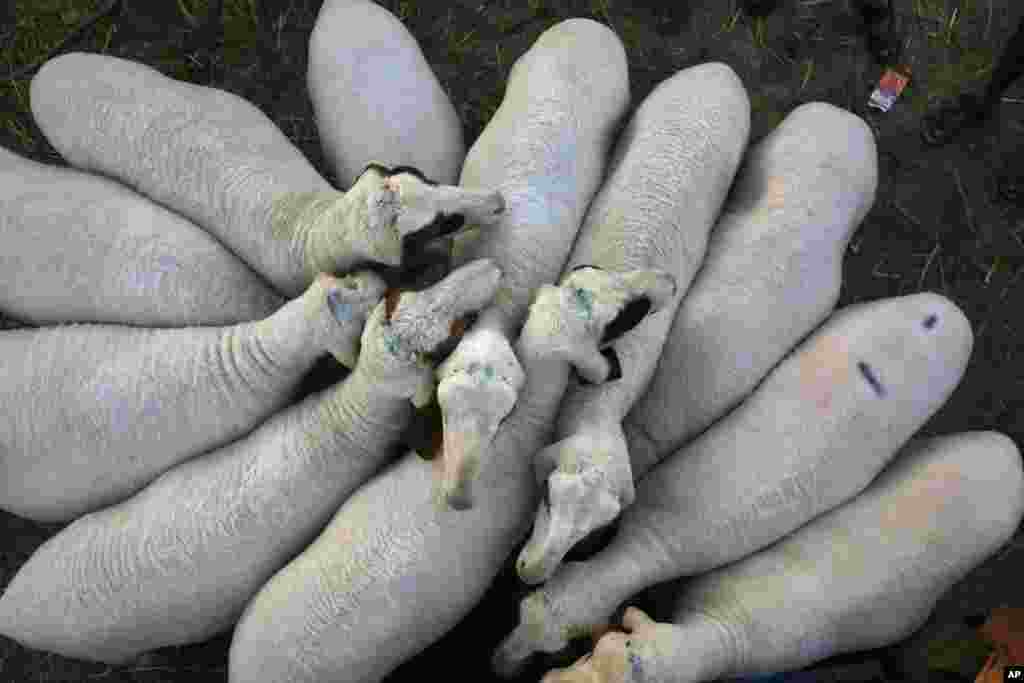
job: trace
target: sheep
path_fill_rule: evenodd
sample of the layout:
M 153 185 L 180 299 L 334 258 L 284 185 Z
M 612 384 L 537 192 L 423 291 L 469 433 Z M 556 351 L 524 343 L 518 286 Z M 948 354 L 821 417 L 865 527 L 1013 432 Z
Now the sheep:
M 666 584 L 663 594 L 665 621 L 656 621 L 632 605 L 625 610 L 621 632 L 617 627 L 601 636 L 593 651 L 569 667 L 550 671 L 541 683 L 690 683 L 797 670 L 838 654 L 887 646 L 910 635 L 924 625 L 940 598 L 970 571 L 1011 539 L 1024 514 L 1024 481 L 1019 450 L 1011 439 L 997 432 L 967 432 L 935 438 L 914 439 L 864 493 L 817 518 L 769 548 L 687 582 Z
M 263 320 L 232 325 L 155 329 L 110 325 L 80 324 L 8 331 L 0 335 L 0 371 L 7 408 L 0 422 L 0 448 L 5 475 L 0 482 L 0 508 L 40 521 L 65 521 L 131 496 L 168 468 L 243 436 L 289 403 L 301 379 L 320 355 L 330 351 L 345 367 L 353 367 L 365 319 L 385 293 L 385 282 L 372 272 L 362 271 L 339 279 L 324 273 L 302 294 Z
M 247 599 L 269 575 L 312 538 L 341 500 L 390 459 L 412 408 L 406 394 L 426 396 L 433 382 L 425 364 L 403 365 L 404 386 L 396 387 L 363 364 L 338 385 L 280 413 L 239 440 L 172 468 L 125 503 L 85 515 L 51 540 L 10 583 L 0 603 L 0 632 L 73 656 L 122 662 L 143 649 L 202 639 L 233 623 Z M 132 183 L 137 174 L 166 210 L 107 178 L 4 158 L 4 178 L 16 179 L 26 191 L 4 214 L 16 219 L 3 225 L 6 240 L 46 238 L 38 261 L 53 263 L 54 245 L 64 244 L 58 277 L 39 277 L 16 262 L 0 275 L 28 281 L 40 292 L 0 287 L 25 305 L 21 317 L 41 323 L 78 319 L 161 327 L 238 324 L 269 316 L 285 300 L 201 228 L 167 209 L 178 211 L 218 234 L 216 223 L 267 226 L 265 219 L 248 221 L 244 209 L 254 201 L 246 184 L 233 181 L 232 163 L 266 163 L 280 190 L 304 191 L 330 188 L 265 116 L 236 96 L 153 77 L 137 99 L 94 98 L 92 94 L 129 89 L 109 81 L 138 79 L 138 72 L 111 58 L 78 54 L 50 62 L 32 82 L 32 108 L 46 136 L 76 164 L 94 169 L 92 157 L 105 159 L 107 173 Z M 328 0 L 322 10 L 367 44 L 387 43 L 391 49 L 373 59 L 379 67 L 397 66 L 420 94 L 416 136 L 408 136 L 409 117 L 358 119 L 358 110 L 375 111 L 382 89 L 351 92 L 340 102 L 324 104 L 333 72 L 363 60 L 368 48 L 334 51 L 311 49 L 310 88 L 314 103 L 321 102 L 320 130 L 335 124 L 325 116 L 328 110 L 358 135 L 331 150 L 359 170 L 377 154 L 447 183 L 456 180 L 463 153 L 459 121 L 402 24 L 372 3 Z M 127 158 L 149 158 L 174 135 L 144 104 L 165 89 L 181 95 L 189 112 L 209 105 L 225 119 L 216 126 L 192 126 L 188 132 L 221 151 L 217 160 L 201 153 L 159 180 L 153 168 L 133 169 Z M 386 313 L 414 324 L 432 300 L 391 291 L 362 331 L 361 360 L 368 360 L 366 340 L 383 353 Z M 326 293 L 340 282 L 368 276 L 361 272 L 312 281 L 304 298 L 330 316 Z M 497 273 L 488 265 L 473 276 L 456 275 L 458 295 L 471 288 L 486 298 Z M 161 570 L 178 571 L 193 557 L 204 567 L 200 586 L 190 574 L 179 583 L 162 581 Z M 137 116 L 151 132 L 128 151 L 117 124 L 130 126 Z M 357 301 L 337 300 L 333 308 L 359 330 Z M 458 329 L 433 316 L 437 328 L 409 327 L 416 338 Z M 90 297 L 69 298 L 64 280 L 79 276 Z M 150 258 L 180 258 L 172 272 L 151 273 Z M 127 580 L 124 604 L 110 598 L 111 580 Z M 54 191 L 44 207 L 30 199 L 41 182 Z M 340 320 L 325 338 L 337 351 L 343 338 Z M 130 570 L 153 581 L 152 590 L 131 586 Z M 103 211 L 78 211 L 77 197 L 83 197 Z M 9 254 L 33 254 L 32 245 L 20 242 Z M 302 344 L 309 330 L 295 326 L 293 343 Z M 184 182 L 199 173 L 211 181 L 208 185 Z M 339 167 L 337 175 L 348 185 L 357 180 Z M 356 148 L 372 140 L 374 156 Z M 257 141 L 240 160 L 236 153 L 251 141 Z M 77 598 L 85 602 L 65 611 L 66 601 Z M 48 232 L 67 227 L 56 243 Z M 131 475 L 131 469 L 115 471 L 113 479 Z M 147 389 L 147 377 L 137 377 L 140 388 Z M 71 631 L 83 623 L 79 641 Z M 106 271 L 127 275 L 114 281 Z M 110 258 L 94 259 L 97 249 Z
M 528 528 L 529 512 L 536 509 L 536 490 L 529 459 L 548 437 L 569 373 L 564 358 L 543 356 L 543 340 L 520 333 L 515 349 L 500 347 L 517 329 L 537 288 L 558 278 L 588 202 L 601 182 L 604 159 L 629 100 L 625 49 L 612 31 L 597 22 L 576 18 L 547 29 L 513 67 L 503 103 L 469 153 L 461 179 L 463 187 L 497 187 L 506 200 L 506 215 L 470 249 L 456 237 L 456 263 L 467 257 L 491 257 L 504 273 L 494 304 L 483 312 L 449 357 L 449 368 L 469 373 L 471 363 L 481 363 L 469 341 L 478 335 L 493 334 L 488 364 L 515 357 L 526 379 L 511 408 L 482 452 L 474 486 L 480 491 L 475 505 L 462 511 L 451 508 L 441 482 L 453 430 L 445 431 L 444 457 L 427 461 L 410 451 L 351 496 L 310 546 L 276 574 L 252 600 L 236 625 L 229 660 L 231 681 L 378 680 L 399 663 L 438 638 L 470 610 Z M 494 367 L 494 385 L 505 369 Z M 480 398 L 470 393 L 466 404 Z M 465 365 L 456 361 L 465 352 Z
M 496 671 L 514 674 L 535 651 L 554 652 L 565 647 L 571 637 L 602 627 L 620 603 L 646 587 L 675 578 L 692 576 L 740 559 L 773 542 L 864 489 L 898 447 L 944 403 L 961 376 L 971 349 L 970 324 L 950 300 L 928 293 L 852 307 L 837 314 L 788 359 L 783 356 L 825 318 L 838 297 L 843 250 L 853 230 L 870 208 L 877 185 L 877 159 L 872 132 L 861 119 L 830 105 L 817 103 L 800 107 L 752 150 L 714 235 L 703 270 L 679 310 L 660 363 L 650 403 L 642 401 L 633 409 L 631 438 L 630 457 L 637 484 L 635 503 L 626 509 L 611 543 L 588 561 L 564 563 L 543 586 L 520 602 L 520 623 L 493 654 Z M 753 396 L 682 449 L 679 437 L 698 432 L 731 409 L 752 390 Z M 755 458 L 774 443 L 784 451 Z M 741 283 L 736 272 L 750 273 Z M 807 147 L 808 137 L 821 142 Z M 737 364 L 737 356 L 753 362 Z
M 47 521 L 66 519 L 130 495 L 168 467 L 243 435 L 284 405 L 318 356 L 331 349 L 346 368 L 354 364 L 355 343 L 367 313 L 366 303 L 380 298 L 385 280 L 369 271 L 338 282 L 325 274 L 324 282 L 310 284 L 305 294 L 262 321 L 227 326 L 148 330 L 119 326 L 83 324 L 11 332 L 0 337 L 10 410 L 0 439 L 8 475 L 0 495 L 0 505 L 19 514 Z M 334 256 L 308 258 L 316 267 L 332 268 L 347 257 L 346 267 L 362 262 L 401 266 L 403 236 L 409 235 L 420 244 L 459 229 L 468 217 L 479 224 L 493 224 L 505 209 L 500 192 L 466 190 L 429 181 L 417 169 L 370 164 L 348 194 L 296 193 L 288 204 L 276 202 L 270 216 L 273 227 L 306 225 L 314 253 Z M 329 349 L 323 331 L 339 324 L 323 315 L 319 302 L 327 290 L 353 310 L 342 340 Z M 395 230 L 377 228 L 393 223 Z
M 320 272 L 341 273 L 372 263 L 400 266 L 403 238 L 437 222 L 447 230 L 458 228 L 457 214 L 477 226 L 494 225 L 504 206 L 500 193 L 487 189 L 470 190 L 433 183 L 407 164 L 391 169 L 370 162 L 347 193 L 332 188 L 256 106 L 232 93 L 168 78 L 149 66 L 123 59 L 87 53 L 72 53 L 48 60 L 33 79 L 31 89 L 33 112 L 49 142 L 76 167 L 112 176 L 159 203 L 172 207 L 216 237 L 284 296 L 297 297 Z M 76 107 L 63 104 L 73 97 Z
M 76 52 L 48 61 L 31 81 L 31 112 L 45 137 L 74 165 L 103 175 L 35 163 L 0 148 L 0 180 L 10 191 L 3 201 L 0 229 L 6 248 L 0 251 L 0 308 L 13 317 L 39 325 L 72 321 L 157 327 L 234 324 L 265 318 L 312 283 L 300 277 L 286 297 L 231 253 L 237 242 L 229 234 L 269 233 L 270 195 L 254 195 L 252 182 L 238 182 L 244 175 L 273 178 L 274 194 L 332 191 L 332 185 L 318 174 L 291 141 L 255 106 L 230 93 L 164 78 L 147 67 L 100 55 Z M 385 159 L 398 166 L 412 167 L 443 184 L 456 182 L 465 151 L 459 118 L 408 30 L 392 14 L 368 0 L 326 0 L 310 39 L 308 86 L 320 135 L 339 186 L 351 187 L 373 159 Z M 168 147 L 180 153 L 182 145 L 194 153 L 167 169 L 155 162 Z M 389 73 L 389 88 L 359 87 L 365 73 Z M 114 179 L 129 183 L 160 203 L 153 203 Z M 182 130 L 183 111 L 195 119 Z M 416 101 L 415 116 L 403 104 Z M 301 268 L 289 268 L 288 281 Z M 270 240 L 271 253 L 281 248 Z
M 19 570 L 0 599 L 0 633 L 31 647 L 85 659 L 119 664 L 149 649 L 204 640 L 234 623 L 247 602 L 283 563 L 306 545 L 348 495 L 392 457 L 415 404 L 425 402 L 434 388 L 434 369 L 429 354 L 452 335 L 453 323 L 492 300 L 500 280 L 500 270 L 488 259 L 478 259 L 458 269 L 429 289 L 376 300 L 361 334 L 358 359 L 352 372 L 341 382 L 278 413 L 242 439 L 171 468 L 131 498 L 80 517 L 45 542 Z M 296 316 L 320 308 L 320 315 L 352 321 L 354 308 L 322 295 L 314 300 L 300 300 Z M 336 327 L 321 333 L 343 338 L 347 329 Z
M 487 467 L 481 460 L 488 451 L 487 444 L 510 409 L 519 390 L 515 383 L 490 382 L 480 388 L 494 393 L 493 399 L 484 398 L 480 390 L 468 392 L 462 388 L 474 384 L 462 373 L 479 361 L 479 350 L 484 348 L 495 366 L 511 368 L 518 365 L 510 342 L 523 324 L 530 300 L 539 284 L 557 281 L 590 199 L 600 186 L 605 155 L 628 106 L 628 81 L 620 85 L 618 47 L 612 48 L 613 59 L 601 58 L 587 64 L 557 52 L 562 42 L 575 40 L 554 30 L 512 65 L 503 102 L 466 157 L 460 180 L 462 187 L 497 187 L 510 207 L 500 223 L 483 236 L 470 229 L 453 237 L 452 262 L 458 264 L 472 258 L 493 257 L 502 267 L 505 277 L 494 304 L 484 312 L 439 370 L 438 400 L 444 428 L 437 487 L 452 509 L 469 509 L 473 504 L 472 486 L 478 472 Z M 476 419 L 464 420 L 475 410 L 474 406 L 485 406 Z M 563 26 L 584 26 L 580 19 Z M 521 372 L 510 372 L 512 380 Z
M 555 441 L 534 457 L 538 482 L 550 492 L 540 501 L 532 537 L 519 554 L 516 571 L 524 582 L 537 585 L 551 576 L 570 547 L 589 533 L 610 523 L 634 499 L 634 484 L 622 421 L 650 382 L 677 308 L 703 260 L 709 232 L 725 198 L 746 147 L 750 124 L 749 106 L 743 84 L 731 68 L 721 63 L 708 63 L 684 70 L 660 84 L 639 106 L 619 138 L 606 182 L 590 206 L 567 267 L 574 270 L 587 263 L 615 270 L 644 267 L 665 269 L 656 289 L 665 301 L 628 335 L 613 326 L 613 334 L 603 343 L 612 344 L 622 365 L 621 380 L 590 387 L 586 377 L 571 387 L 559 414 Z M 669 403 L 658 407 L 668 412 L 676 409 Z

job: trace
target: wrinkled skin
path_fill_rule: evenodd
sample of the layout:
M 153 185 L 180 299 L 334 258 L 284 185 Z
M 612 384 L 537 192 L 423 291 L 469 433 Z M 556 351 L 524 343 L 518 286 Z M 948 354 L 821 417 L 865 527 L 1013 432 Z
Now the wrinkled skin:
M 753 150 L 721 212 L 704 209 L 694 225 L 682 221 L 695 197 L 661 203 L 649 222 L 711 235 L 700 273 L 689 287 L 678 275 L 680 303 L 649 385 L 623 424 L 636 490 L 634 523 L 626 517 L 613 544 L 586 563 L 565 563 L 545 586 L 570 623 L 549 618 L 545 600 L 526 600 L 532 629 L 506 653 L 513 664 L 533 650 L 563 647 L 566 628 L 604 630 L 615 605 L 649 583 L 702 573 L 677 590 L 677 607 L 661 624 L 630 611 L 624 626 L 636 643 L 612 631 L 600 638 L 594 655 L 562 681 L 694 681 L 798 667 L 842 651 L 878 646 L 907 635 L 923 621 L 944 590 L 1009 539 L 1024 512 L 1024 486 L 1017 447 L 999 433 L 977 432 L 907 442 L 949 395 L 962 375 L 971 346 L 970 326 L 951 301 L 925 293 L 850 307 L 827 322 L 838 295 L 840 262 L 846 241 L 873 201 L 876 179 L 875 145 L 862 121 L 829 105 L 815 104 L 791 113 L 776 135 Z M 549 440 L 564 386 L 551 388 L 542 381 L 556 362 L 519 345 L 526 378 L 520 400 L 490 446 L 499 457 L 481 472 L 477 506 L 464 512 L 436 508 L 431 489 L 436 465 L 409 455 L 380 472 L 366 468 L 327 532 L 309 546 L 327 562 L 292 562 L 269 581 L 282 587 L 343 586 L 346 572 L 359 568 L 360 584 L 335 603 L 327 592 L 308 600 L 251 602 L 231 648 L 232 681 L 262 681 L 261 671 L 283 672 L 273 680 L 377 680 L 417 650 L 438 639 L 465 614 L 529 531 L 540 495 L 530 459 Z M 183 268 L 193 255 L 203 264 L 193 274 L 147 290 L 147 324 L 172 326 L 251 320 L 266 316 L 282 302 L 272 283 L 302 283 L 303 273 L 282 276 L 284 265 L 254 245 L 221 247 L 210 237 L 249 220 L 255 194 L 244 179 L 258 176 L 300 191 L 331 190 L 264 117 L 237 113 L 238 98 L 198 87 L 184 126 L 173 116 L 144 125 L 145 106 L 118 119 L 148 130 L 138 146 L 124 145 L 119 133 L 90 119 L 89 88 L 69 92 L 45 68 L 33 82 L 33 110 L 44 132 L 77 171 L 55 171 L 5 156 L 4 175 L 39 179 L 0 186 L 4 229 L 34 220 L 24 197 L 58 175 L 70 183 L 61 197 L 99 207 L 122 204 L 171 242 L 181 239 Z M 327 1 L 311 40 L 310 89 L 327 154 L 346 187 L 372 159 L 415 166 L 439 182 L 455 182 L 464 155 L 455 114 L 403 26 L 383 9 L 362 1 Z M 96 273 L 88 308 L 56 283 L 47 295 L 19 297 L 20 311 L 53 320 L 84 322 L 119 316 L 136 291 L 130 278 L 105 280 L 84 249 L 69 248 L 60 256 L 70 272 Z M 671 148 L 651 162 L 660 174 L 686 184 L 695 173 L 733 174 L 714 139 L 723 132 L 697 115 L 684 136 L 711 151 L 695 157 Z M 625 54 L 606 30 L 583 22 L 562 35 L 562 68 L 586 72 L 595 52 Z M 356 74 L 367 68 L 407 74 L 419 108 L 408 108 L 380 81 L 358 88 Z M 718 64 L 703 77 L 696 100 L 712 103 L 735 96 L 736 76 Z M 580 182 L 571 188 L 579 199 L 558 207 L 559 224 L 577 231 L 598 183 Z M 193 140 L 215 151 L 157 169 L 146 163 L 155 150 Z M 78 213 L 79 234 L 103 234 L 123 211 Z M 517 246 L 491 234 L 483 243 L 504 273 Z M 502 179 L 501 154 L 478 151 L 480 177 Z M 144 87 L 125 102 L 156 102 L 180 83 Z M 13 259 L 25 270 L 51 255 L 27 244 Z M 588 154 L 588 173 L 601 178 L 610 144 Z M 70 80 L 89 80 L 97 62 L 76 74 L 72 55 L 60 58 Z M 554 283 L 559 273 L 536 272 L 516 282 Z M 820 156 L 800 153 L 809 137 L 826 143 Z M 161 273 L 159 258 L 137 267 L 143 275 Z M 232 287 L 217 286 L 218 267 L 232 272 Z M 593 88 L 621 88 L 614 79 L 594 80 Z M 386 617 L 381 624 L 361 617 L 360 609 Z M 147 200 L 93 170 L 135 187 Z M 314 624 L 325 637 L 301 639 Z M 388 524 L 385 545 L 373 525 Z M 564 237 L 563 265 L 574 237 Z M 89 551 L 106 552 L 99 536 Z M 518 249 L 531 250 L 527 230 Z M 358 552 L 358 562 L 336 558 Z M 86 596 L 96 586 L 74 586 Z

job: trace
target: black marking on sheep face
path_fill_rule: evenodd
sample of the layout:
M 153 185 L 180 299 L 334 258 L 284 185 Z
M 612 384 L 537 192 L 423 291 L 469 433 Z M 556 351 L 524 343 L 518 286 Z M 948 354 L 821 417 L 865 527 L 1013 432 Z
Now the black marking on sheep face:
M 423 172 L 416 168 L 411 166 L 400 165 L 392 167 L 388 172 L 387 175 L 392 176 L 398 175 L 403 173 L 407 173 L 416 177 L 422 182 L 428 185 L 437 186 L 439 183 L 427 177 Z
M 361 173 L 356 177 L 361 177 L 367 173 L 371 169 L 376 171 L 381 175 L 386 177 L 390 175 L 390 171 L 387 167 L 375 162 L 371 162 L 366 165 Z
M 568 551 L 563 561 L 570 562 L 587 561 L 607 548 L 616 535 L 620 525 L 621 515 L 607 525 L 594 529 Z
M 427 360 L 436 366 L 442 363 L 452 353 L 459 343 L 467 330 L 471 328 L 480 315 L 476 312 L 471 312 L 453 323 L 450 336 L 435 347 L 435 348 L 424 354 Z
M 427 177 L 417 168 L 410 166 L 401 165 L 390 168 L 382 164 L 370 161 L 359 175 L 361 176 L 371 169 L 376 171 L 386 177 L 407 173 L 413 175 L 426 184 L 433 186 L 437 186 L 438 182 Z
M 435 396 L 431 402 L 421 408 L 415 410 L 400 440 L 407 449 L 415 451 L 424 460 L 432 460 L 441 453 L 443 444 L 443 422 L 441 410 Z
M 638 325 L 649 313 L 653 304 L 649 297 L 643 296 L 629 302 L 617 316 L 605 327 L 600 344 L 605 345 L 611 343 Z
M 872 388 L 877 396 L 884 397 L 886 393 L 885 389 L 878 378 L 875 375 L 873 370 L 870 365 L 860 360 L 857 364 L 858 370 Z
M 405 276 L 407 282 L 415 281 L 424 272 L 441 267 L 446 273 L 450 267 L 450 245 L 438 238 L 449 235 L 447 231 L 455 222 L 450 222 L 442 224 L 436 221 L 423 230 L 404 236 L 402 242 L 402 261 L 401 270 Z

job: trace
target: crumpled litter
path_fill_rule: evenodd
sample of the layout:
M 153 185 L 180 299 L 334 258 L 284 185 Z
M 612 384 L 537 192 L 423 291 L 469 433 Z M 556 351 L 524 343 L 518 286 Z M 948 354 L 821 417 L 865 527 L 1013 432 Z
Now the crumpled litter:
M 990 644 L 993 650 L 984 666 L 975 679 L 975 683 L 1004 683 L 1004 669 L 1009 665 L 1024 665 L 1024 607 L 1001 607 L 993 610 L 984 624 L 979 630 L 981 637 Z

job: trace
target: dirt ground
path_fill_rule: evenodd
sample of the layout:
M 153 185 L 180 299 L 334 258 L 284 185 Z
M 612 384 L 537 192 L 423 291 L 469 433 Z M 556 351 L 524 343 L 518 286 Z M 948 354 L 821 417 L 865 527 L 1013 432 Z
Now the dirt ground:
M 726 61 L 747 86 L 753 108 L 752 142 L 767 134 L 792 108 L 809 101 L 826 101 L 857 113 L 871 124 L 878 143 L 880 175 L 877 202 L 848 245 L 840 305 L 927 290 L 941 292 L 964 310 L 972 322 L 976 342 L 966 376 L 948 404 L 924 427 L 923 435 L 997 428 L 1024 445 L 1024 283 L 1024 209 L 996 201 L 993 185 L 999 162 L 1024 164 L 1024 81 L 1009 89 L 998 120 L 938 150 L 925 147 L 918 136 L 921 116 L 937 99 L 982 86 L 1024 8 L 1013 0 L 894 0 L 909 34 L 904 58 L 914 79 L 888 114 L 866 107 L 882 71 L 869 57 L 847 0 L 784 0 L 778 13 L 760 22 L 736 13 L 734 0 L 654 1 L 584 0 L 382 2 L 406 24 L 458 108 L 469 144 L 476 138 L 500 102 L 510 66 L 546 28 L 568 17 L 589 17 L 612 26 L 627 46 L 634 105 L 677 70 L 708 61 Z M 317 0 L 225 0 L 222 22 L 203 23 L 209 0 L 124 0 L 62 48 L 102 52 L 147 63 L 172 76 L 227 89 L 254 102 L 268 114 L 326 177 L 333 179 L 320 150 L 305 85 L 307 40 L 321 2 Z M 925 628 L 907 640 L 887 648 L 833 658 L 815 667 L 821 681 L 973 680 L 985 654 L 970 645 L 964 618 L 1024 600 L 1016 580 L 1024 564 L 1020 530 L 1014 540 L 945 594 Z M 160 650 L 123 667 L 109 667 L 31 651 L 0 637 L 0 681 L 200 682 L 225 680 L 229 633 L 208 642 Z M 516 624 L 516 601 L 524 592 L 509 565 L 471 615 L 442 640 L 389 676 L 389 683 L 422 680 L 424 673 L 454 671 L 480 681 L 493 680 L 486 663 L 493 646 Z M 31 65 L 109 3 L 105 0 L 18 0 L 14 19 L 9 2 L 0 7 L 0 74 Z M 29 75 L 0 82 L 0 144 L 20 154 L 49 163 L 63 163 L 39 132 L 28 113 Z M 28 557 L 59 525 L 40 525 L 0 512 L 0 585 L 5 585 Z M 308 380 L 309 391 L 337 379 L 324 365 Z M 657 591 L 649 591 L 639 602 L 657 613 Z M 539 681 L 540 662 L 521 679 Z M 22 325 L 0 315 L 0 329 Z

